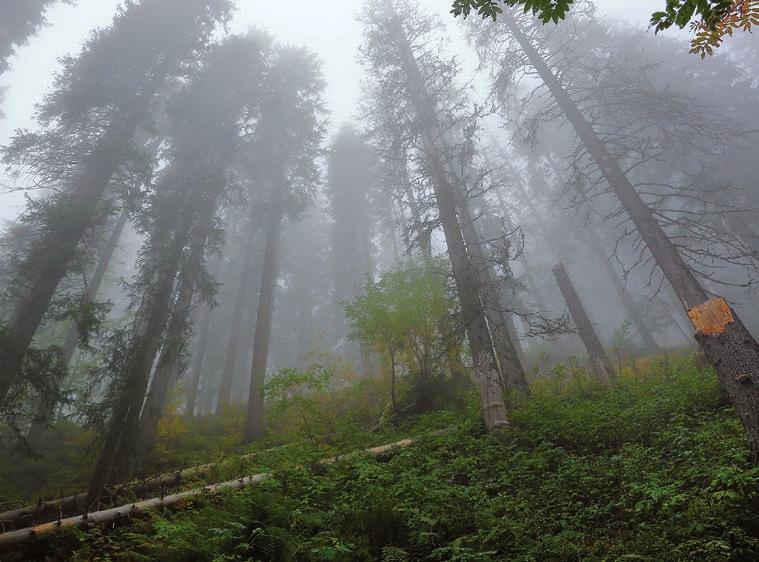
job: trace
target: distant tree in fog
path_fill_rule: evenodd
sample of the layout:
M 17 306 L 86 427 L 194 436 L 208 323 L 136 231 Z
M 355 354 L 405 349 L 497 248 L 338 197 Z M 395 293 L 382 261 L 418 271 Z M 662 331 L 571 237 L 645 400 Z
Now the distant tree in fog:
M 322 95 L 325 86 L 318 59 L 307 50 L 280 46 L 270 72 L 261 106 L 262 118 L 256 130 L 251 152 L 250 168 L 255 171 L 254 179 L 266 190 L 265 207 L 264 248 L 253 348 L 245 437 L 247 443 L 264 435 L 264 409 L 263 386 L 266 378 L 277 284 L 280 270 L 282 231 L 286 216 L 296 216 L 311 203 L 311 198 L 321 176 L 316 163 L 325 129 Z

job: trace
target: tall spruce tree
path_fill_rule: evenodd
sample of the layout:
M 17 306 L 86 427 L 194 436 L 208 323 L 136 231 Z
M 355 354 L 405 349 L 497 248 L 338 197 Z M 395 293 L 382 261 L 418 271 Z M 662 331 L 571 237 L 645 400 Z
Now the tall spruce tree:
M 110 358 L 114 376 L 111 394 L 113 405 L 100 455 L 90 483 L 88 502 L 96 501 L 109 480 L 130 478 L 150 442 L 139 448 L 141 435 L 151 442 L 165 399 L 165 394 L 183 349 L 192 305 L 198 300 L 207 300 L 212 294 L 213 285 L 206 272 L 206 259 L 218 248 L 220 226 L 217 222 L 217 211 L 224 193 L 233 183 L 230 170 L 239 152 L 243 130 L 256 122 L 269 40 L 265 35 L 253 34 L 246 37 L 232 37 L 212 50 L 203 67 L 169 109 L 172 119 L 170 162 L 154 195 L 145 223 L 148 240 L 142 250 L 139 278 L 132 287 L 136 319 L 115 339 Z M 153 389 L 159 396 L 149 396 L 149 408 L 143 407 L 153 366 L 158 357 L 158 364 L 153 376 Z
M 371 0 L 366 3 L 362 19 L 365 31 L 362 58 L 369 77 L 369 97 L 374 106 L 372 114 L 375 128 L 394 127 L 390 120 L 402 119 L 409 124 L 406 137 L 433 189 L 461 306 L 463 324 L 467 333 L 480 392 L 484 421 L 489 430 L 508 424 L 501 383 L 501 375 L 480 292 L 484 284 L 473 264 L 462 233 L 462 225 L 457 210 L 463 190 L 452 173 L 450 160 L 456 151 L 446 137 L 447 131 L 461 127 L 458 111 L 465 104 L 455 86 L 456 64 L 439 56 L 441 45 L 435 39 L 435 33 L 439 32 L 439 23 L 424 13 L 415 4 L 388 0 Z
M 287 215 L 296 215 L 310 203 L 311 196 L 319 180 L 319 171 L 316 162 L 325 128 L 322 95 L 325 86 L 318 59 L 307 50 L 290 47 L 279 47 L 270 72 L 261 106 L 261 119 L 251 148 L 249 168 L 255 171 L 255 180 L 267 190 L 264 253 L 256 319 L 244 441 L 249 442 L 264 435 L 264 406 L 263 387 L 266 378 L 277 285 L 280 270 L 282 231 Z
M 12 387 L 28 382 L 30 374 L 23 371 L 26 355 L 61 282 L 70 270 L 84 236 L 103 223 L 108 205 L 106 194 L 109 182 L 130 151 L 136 131 L 148 123 L 155 98 L 170 78 L 185 75 L 206 48 L 213 33 L 230 16 L 231 4 L 228 0 L 130 0 L 121 6 L 110 28 L 95 31 L 79 56 L 64 59 L 64 68 L 56 80 L 55 88 L 38 109 L 37 118 L 43 132 L 30 135 L 22 132 L 4 155 L 12 164 L 15 158 L 26 164 L 25 155 L 36 152 L 44 156 L 31 163 L 46 188 L 61 188 L 32 204 L 26 218 L 34 224 L 36 235 L 15 268 L 13 304 L 6 326 L 0 332 L 0 401 L 5 401 Z

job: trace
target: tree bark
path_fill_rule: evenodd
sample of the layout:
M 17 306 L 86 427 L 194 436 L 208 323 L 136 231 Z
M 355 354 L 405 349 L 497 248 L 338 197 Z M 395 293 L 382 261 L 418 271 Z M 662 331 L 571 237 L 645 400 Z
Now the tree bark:
M 264 418 L 264 405 L 263 386 L 265 382 L 270 343 L 276 285 L 279 276 L 280 252 L 284 212 L 286 184 L 283 182 L 274 186 L 272 197 L 272 203 L 267 230 L 261 281 L 259 294 L 251 371 L 248 406 L 244 439 L 247 444 L 265 435 Z
M 563 264 L 559 263 L 553 269 L 554 276 L 567 304 L 570 313 L 591 361 L 593 372 L 600 381 L 607 384 L 615 377 L 615 373 L 586 310 L 575 289 Z
M 196 289 L 195 277 L 203 255 L 190 257 L 195 263 L 183 273 L 178 292 L 167 330 L 167 334 L 147 394 L 139 420 L 139 424 L 135 442 L 134 453 L 125 459 L 125 469 L 119 472 L 123 479 L 130 479 L 141 466 L 146 456 L 153 448 L 160 420 L 163 415 L 169 391 L 180 373 L 188 319 L 190 314 Z
M 87 502 L 87 506 L 93 505 L 101 496 L 107 484 L 114 481 L 112 472 L 117 460 L 125 449 L 131 448 L 129 433 L 133 432 L 133 426 L 138 419 L 144 398 L 149 376 L 165 325 L 172 292 L 174 276 L 170 271 L 164 270 L 159 279 L 155 290 L 141 308 L 138 324 L 127 362 L 120 378 L 123 382 L 109 421 L 97 462 L 90 481 Z
M 754 457 L 759 460 L 759 346 L 738 316 L 722 298 L 711 300 L 653 214 L 567 93 L 536 49 L 510 16 L 506 13 L 506 23 L 581 140 L 636 227 L 641 237 L 688 314 L 696 330 L 696 339 L 702 348 L 709 362 L 717 372 L 720 382 L 734 405 L 747 433 Z M 707 307 L 706 316 L 730 319 L 725 324 L 700 324 L 693 319 L 700 314 L 701 307 Z
M 150 376 L 170 314 L 171 301 L 177 274 L 180 268 L 183 247 L 190 241 L 190 255 L 197 255 L 205 245 L 215 212 L 217 192 L 207 194 L 201 193 L 204 181 L 190 187 L 179 216 L 174 219 L 175 225 L 166 252 L 159 251 L 152 257 L 156 265 L 155 283 L 150 286 L 138 311 L 127 359 L 119 376 L 122 385 L 113 410 L 94 472 L 90 481 L 88 496 L 88 505 L 98 499 L 109 482 L 128 479 L 126 475 L 113 474 L 113 468 L 120 468 L 120 461 L 133 455 L 136 447 L 138 424 Z
M 493 347 L 482 302 L 479 295 L 475 272 L 467 252 L 457 214 L 455 190 L 447 176 L 445 164 L 441 159 L 437 144 L 443 138 L 435 111 L 436 104 L 427 91 L 424 79 L 421 75 L 400 19 L 393 10 L 389 31 L 400 49 L 403 68 L 406 74 L 411 92 L 411 101 L 414 105 L 422 132 L 422 138 L 447 247 L 462 312 L 462 320 L 470 345 L 475 373 L 478 383 L 485 427 L 490 430 L 509 425 L 500 379 L 498 366 Z

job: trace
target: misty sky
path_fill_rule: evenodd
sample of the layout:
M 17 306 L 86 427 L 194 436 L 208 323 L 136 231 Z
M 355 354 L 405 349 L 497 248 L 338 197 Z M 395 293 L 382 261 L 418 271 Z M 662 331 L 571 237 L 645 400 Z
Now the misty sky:
M 360 91 L 361 70 L 356 59 L 361 37 L 360 25 L 353 18 L 362 3 L 351 0 L 290 0 L 286 3 L 257 0 L 238 0 L 239 9 L 231 25 L 231 32 L 241 32 L 253 26 L 267 29 L 281 42 L 304 45 L 322 58 L 327 86 L 325 97 L 330 110 L 333 129 L 352 117 Z M 7 87 L 3 109 L 7 119 L 0 119 L 0 144 L 5 144 L 16 128 L 33 127 L 32 117 L 34 106 L 48 90 L 58 66 L 57 59 L 64 54 L 77 52 L 93 27 L 108 25 L 120 0 L 78 0 L 78 6 L 57 5 L 48 14 L 50 26 L 44 29 L 11 59 L 12 70 L 0 77 L 0 86 Z M 645 28 L 651 13 L 662 4 L 664 0 L 596 0 L 600 14 L 611 14 Z M 452 47 L 466 56 L 467 47 L 460 37 L 455 21 L 448 13 L 451 0 L 419 0 L 422 4 L 439 13 L 447 21 L 454 41 Z M 0 194 L 0 219 L 12 218 L 17 212 L 24 199 L 18 195 L 10 196 Z M 8 183 L 1 172 L 0 182 Z

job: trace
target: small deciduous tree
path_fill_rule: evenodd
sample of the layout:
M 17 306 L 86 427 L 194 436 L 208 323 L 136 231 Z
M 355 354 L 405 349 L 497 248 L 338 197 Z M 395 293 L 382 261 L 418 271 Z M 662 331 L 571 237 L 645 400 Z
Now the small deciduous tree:
M 439 261 L 434 268 L 427 262 L 421 263 L 409 261 L 384 274 L 378 283 L 367 285 L 365 291 L 346 307 L 346 314 L 352 327 L 352 336 L 363 341 L 388 358 L 390 366 L 391 402 L 394 412 L 399 414 L 408 409 L 424 410 L 433 403 L 432 397 L 438 394 L 443 395 L 446 374 L 442 368 L 447 359 L 461 344 L 453 318 L 455 303 L 447 285 L 447 275 Z M 397 389 L 400 375 L 404 375 L 409 396 L 408 404 L 400 405 Z

